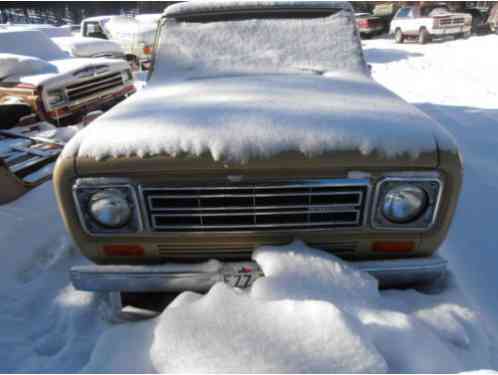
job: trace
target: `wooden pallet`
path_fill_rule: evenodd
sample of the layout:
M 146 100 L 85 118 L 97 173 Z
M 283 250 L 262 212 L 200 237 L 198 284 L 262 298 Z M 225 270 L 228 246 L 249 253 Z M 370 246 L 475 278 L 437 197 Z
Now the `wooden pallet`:
M 53 140 L 35 136 L 37 130 L 32 126 L 22 128 L 18 128 L 7 130 L 0 130 L 0 204 L 6 203 L 12 200 L 16 199 L 30 189 L 50 179 L 56 160 L 63 148 L 64 144 Z

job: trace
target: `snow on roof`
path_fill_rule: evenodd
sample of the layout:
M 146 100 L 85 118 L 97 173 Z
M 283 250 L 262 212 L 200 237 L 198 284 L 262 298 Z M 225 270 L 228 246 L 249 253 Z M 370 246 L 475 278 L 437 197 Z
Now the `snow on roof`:
M 64 59 L 69 56 L 62 50 L 46 35 L 42 31 L 32 31 L 0 31 L 0 53 L 35 57 L 47 61 Z
M 104 15 L 100 16 L 97 16 L 86 18 L 81 22 L 85 22 L 89 21 L 91 22 L 94 21 L 107 21 L 114 18 L 128 18 L 127 16 L 119 15 Z
M 308 9 L 312 8 L 319 9 L 339 9 L 352 10 L 351 6 L 348 2 L 332 1 L 302 1 L 282 0 L 278 1 L 266 0 L 238 0 L 234 1 L 220 0 L 195 0 L 175 4 L 166 8 L 164 15 L 171 17 L 196 13 L 200 13 L 226 11 L 234 11 L 261 10 L 299 8 Z
M 162 16 L 162 13 L 153 13 L 151 14 L 140 14 L 135 16 L 135 19 L 140 22 L 149 23 L 157 23 Z

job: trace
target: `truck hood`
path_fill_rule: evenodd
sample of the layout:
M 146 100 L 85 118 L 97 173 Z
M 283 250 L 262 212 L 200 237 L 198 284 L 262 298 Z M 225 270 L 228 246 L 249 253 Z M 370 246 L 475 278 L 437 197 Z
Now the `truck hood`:
M 129 65 L 124 61 L 113 59 L 97 58 L 99 59 L 81 58 L 65 58 L 67 59 L 52 60 L 47 62 L 55 68 L 45 73 L 30 75 L 14 76 L 10 77 L 8 81 L 30 84 L 34 86 L 38 86 L 42 85 L 48 89 L 53 87 L 58 88 L 68 82 L 73 82 L 79 79 L 87 72 L 97 67 L 102 73 L 107 72 L 123 71 L 129 69 Z
M 106 40 L 97 38 L 65 36 L 66 37 L 55 37 L 51 38 L 53 42 L 57 44 L 63 51 L 69 52 L 72 56 L 81 57 L 90 57 L 107 54 L 107 55 L 116 54 L 120 54 L 124 56 L 124 52 L 121 46 L 117 43 L 111 40 Z
M 284 163 L 288 166 L 294 160 L 320 161 L 334 167 L 436 167 L 439 159 L 434 130 L 438 125 L 427 116 L 366 76 L 354 75 L 316 75 L 309 73 L 292 74 L 254 75 L 223 77 L 209 77 L 160 85 L 152 83 L 143 91 L 104 115 L 78 134 L 65 148 L 63 157 L 77 157 L 81 167 L 96 165 L 95 160 L 106 161 L 144 158 L 143 169 L 159 157 L 174 163 L 182 160 L 199 161 L 198 165 L 247 166 L 258 161 L 264 161 L 266 165 Z

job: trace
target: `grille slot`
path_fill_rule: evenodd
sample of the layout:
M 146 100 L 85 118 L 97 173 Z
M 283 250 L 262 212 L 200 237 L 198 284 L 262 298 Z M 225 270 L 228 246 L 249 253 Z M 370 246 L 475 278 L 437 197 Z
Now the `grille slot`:
M 298 229 L 347 227 L 357 227 L 362 225 L 368 189 L 368 180 L 318 180 L 301 184 L 277 183 L 272 185 L 226 186 L 211 186 L 203 188 L 193 187 L 142 187 L 141 192 L 151 230 L 158 232 L 193 231 L 227 231 Z
M 222 244 L 208 244 L 201 246 L 193 245 L 157 244 L 157 250 L 159 255 L 169 260 L 186 261 L 192 260 L 193 261 L 212 259 L 218 259 L 223 260 L 227 259 L 250 260 L 254 247 L 248 247 L 247 244 L 231 244 L 226 243 Z M 315 248 L 320 249 L 326 252 L 336 254 L 343 254 L 352 253 L 357 250 L 358 244 L 356 241 L 344 242 L 321 243 L 309 244 Z
M 111 74 L 104 75 L 66 86 L 66 92 L 67 96 L 70 102 L 82 99 L 93 95 L 97 93 L 111 89 L 123 85 L 122 74 L 120 72 Z

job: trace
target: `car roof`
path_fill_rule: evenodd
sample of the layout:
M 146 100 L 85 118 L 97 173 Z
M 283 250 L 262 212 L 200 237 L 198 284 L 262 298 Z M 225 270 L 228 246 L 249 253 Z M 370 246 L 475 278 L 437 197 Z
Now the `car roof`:
M 232 14 L 245 14 L 253 12 L 257 13 L 285 11 L 298 11 L 302 10 L 322 12 L 326 13 L 333 10 L 352 10 L 351 6 L 348 2 L 326 1 L 309 1 L 301 0 L 295 1 L 289 0 L 275 1 L 265 0 L 261 1 L 241 0 L 236 1 L 218 0 L 207 0 L 203 1 L 191 1 L 175 4 L 167 8 L 163 15 L 168 18 L 187 18 L 191 15 Z

